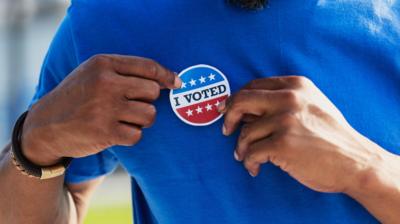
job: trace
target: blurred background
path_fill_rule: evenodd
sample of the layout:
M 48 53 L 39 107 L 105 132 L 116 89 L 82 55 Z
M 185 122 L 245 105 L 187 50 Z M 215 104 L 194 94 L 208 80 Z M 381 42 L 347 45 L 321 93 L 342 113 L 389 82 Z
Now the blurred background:
M 10 132 L 16 119 L 27 107 L 34 93 L 35 87 L 38 81 L 40 67 L 53 36 L 69 5 L 69 1 L 65 0 L 0 0 L 0 118 L 0 142 L 3 147 L 10 138 Z M 85 221 L 85 224 L 97 224 L 110 223 L 117 224 L 132 223 L 130 192 L 130 184 L 128 176 L 120 168 L 107 178 L 105 182 L 96 192 L 92 201 L 88 216 Z

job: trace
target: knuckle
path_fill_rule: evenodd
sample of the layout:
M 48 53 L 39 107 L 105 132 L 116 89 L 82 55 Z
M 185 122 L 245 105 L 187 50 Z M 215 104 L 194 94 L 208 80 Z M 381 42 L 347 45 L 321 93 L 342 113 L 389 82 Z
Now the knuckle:
M 263 77 L 265 78 L 260 78 L 251 80 L 246 86 L 246 87 L 248 90 L 255 89 L 253 90 L 260 89 L 265 89 L 264 84 L 264 83 L 268 83 L 274 80 L 275 79 L 279 79 L 279 77 Z
M 116 142 L 119 144 L 124 144 L 128 145 L 130 143 L 127 141 L 127 137 L 128 135 L 126 129 L 122 128 L 120 128 L 115 134 Z
M 230 103 L 231 107 L 236 107 L 241 105 L 243 101 L 244 102 L 247 98 L 248 100 L 249 94 L 250 96 L 250 91 L 246 90 L 242 90 L 240 91 L 232 97 L 229 103 Z
M 300 87 L 304 87 L 310 85 L 312 83 L 310 79 L 305 76 L 293 76 L 292 75 L 291 80 L 295 85 L 295 86 Z
M 250 163 L 255 163 L 256 162 L 258 158 L 255 153 L 251 152 L 247 155 L 247 161 Z
M 255 163 L 257 160 L 257 153 L 256 153 L 259 149 L 257 145 L 256 144 L 252 144 L 254 145 L 249 146 L 245 156 L 245 161 L 249 163 Z
M 230 98 L 229 103 L 231 107 L 234 107 L 240 103 L 242 96 L 242 95 L 241 91 L 237 93 Z
M 171 72 L 167 71 L 167 75 L 168 73 L 167 78 L 167 82 L 171 84 L 172 86 L 174 84 L 175 80 L 175 75 Z
M 131 137 L 132 143 L 133 144 L 135 144 L 141 140 L 143 133 L 141 129 L 135 129 Z
M 256 80 L 251 80 L 246 86 L 247 88 L 251 88 L 250 89 L 255 87 L 259 85 L 257 84 L 263 79 L 254 79 Z
M 149 105 L 146 109 L 146 119 L 144 123 L 144 126 L 147 127 L 151 126 L 155 121 L 156 113 L 157 113 L 156 109 L 154 105 Z
M 95 79 L 94 84 L 96 88 L 100 88 L 106 87 L 110 85 L 112 81 L 112 76 L 106 72 L 99 72 Z
M 106 67 L 110 64 L 111 60 L 112 59 L 108 56 L 104 54 L 99 54 L 92 56 L 89 60 L 94 66 L 99 67 Z
M 153 61 L 155 60 L 150 59 L 146 59 L 145 62 L 145 66 L 148 73 L 151 77 L 153 77 L 157 78 L 158 76 L 158 66 L 157 62 Z
M 241 90 L 238 94 L 238 98 L 241 100 L 246 100 L 251 94 L 251 90 Z
M 298 76 L 299 81 L 298 79 L 298 81 L 300 85 L 305 86 L 306 86 L 312 83 L 312 82 L 308 77 L 304 76 Z
M 285 100 L 291 101 L 295 101 L 297 100 L 297 96 L 295 91 L 293 90 L 284 90 L 286 91 L 282 91 L 282 95 Z
M 244 165 L 247 170 L 254 170 L 254 169 L 258 164 L 255 159 L 254 155 L 250 155 L 246 156 L 246 157 L 244 161 Z
M 120 127 L 118 134 L 117 132 L 117 137 L 119 144 L 128 145 L 133 145 L 135 144 L 141 139 L 142 135 L 142 130 L 138 128 L 133 128 L 135 129 L 123 127 L 121 129 Z
M 250 170 L 252 167 L 247 159 L 248 158 L 246 158 L 243 163 L 244 167 L 248 170 Z
M 156 116 L 156 107 L 154 105 L 150 104 L 149 103 L 146 109 L 147 113 L 152 117 Z
M 239 139 L 243 142 L 247 142 L 248 139 L 250 134 L 250 128 L 248 124 L 244 124 L 242 127 L 239 137 Z
M 151 81 L 149 85 L 150 85 L 148 89 L 147 87 L 149 97 L 154 100 L 158 98 L 160 95 L 160 87 L 158 83 L 154 81 Z
M 291 109 L 298 109 L 301 105 L 301 98 L 299 92 L 295 90 L 285 90 L 287 91 L 283 91 L 282 94 L 283 98 L 288 105 Z
M 159 84 L 155 81 L 150 80 L 149 83 L 149 89 L 151 89 L 159 91 L 160 89 L 160 88 Z

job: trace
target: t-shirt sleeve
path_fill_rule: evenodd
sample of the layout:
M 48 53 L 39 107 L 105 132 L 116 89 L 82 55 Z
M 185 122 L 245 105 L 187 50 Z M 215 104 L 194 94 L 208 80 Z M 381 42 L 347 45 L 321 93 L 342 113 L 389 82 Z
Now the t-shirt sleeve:
M 75 45 L 71 22 L 67 14 L 58 30 L 52 42 L 44 60 L 40 74 L 39 82 L 36 88 L 35 94 L 30 104 L 30 106 L 51 91 L 69 74 L 80 64 L 77 57 L 77 49 Z M 65 181 L 68 183 L 77 183 L 84 182 L 109 173 L 115 169 L 118 163 L 118 161 L 112 153 L 106 150 L 95 155 L 74 159 L 66 172 Z

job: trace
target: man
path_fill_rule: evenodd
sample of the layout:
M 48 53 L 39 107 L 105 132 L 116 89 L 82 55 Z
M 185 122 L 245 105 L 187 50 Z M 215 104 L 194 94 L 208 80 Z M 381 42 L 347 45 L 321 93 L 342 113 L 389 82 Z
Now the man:
M 132 195 L 135 223 L 400 223 L 400 159 L 397 155 L 400 151 L 400 75 L 399 67 L 400 49 L 399 14 L 400 4 L 395 1 L 270 1 L 268 6 L 258 10 L 247 10 L 235 6 L 237 2 L 248 8 L 260 6 L 263 1 L 235 1 L 231 4 L 221 1 L 139 1 L 75 0 L 72 5 L 51 46 L 43 66 L 39 86 L 28 115 L 16 125 L 12 151 L 8 145 L 1 161 L 0 176 L 0 217 L 2 223 L 82 223 L 91 194 L 118 163 L 122 164 L 132 177 Z M 210 94 L 233 93 L 226 101 L 186 111 L 188 116 L 177 112 L 183 101 L 191 107 L 195 89 L 204 100 Z M 196 89 L 206 78 L 191 65 L 206 64 L 202 69 L 211 69 L 209 81 L 219 77 L 224 87 L 218 90 Z M 217 117 L 195 124 L 187 119 L 208 111 L 204 108 L 224 114 L 224 120 Z M 41 180 L 24 176 L 12 164 L 12 159 L 25 173 L 51 179 Z M 68 165 L 68 157 L 75 158 L 63 176 L 63 167 Z M 182 71 L 179 77 L 173 73 Z

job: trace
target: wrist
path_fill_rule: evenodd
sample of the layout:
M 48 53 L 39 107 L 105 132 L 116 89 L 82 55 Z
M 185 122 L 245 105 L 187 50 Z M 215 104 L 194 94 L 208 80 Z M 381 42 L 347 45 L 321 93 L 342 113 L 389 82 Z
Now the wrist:
M 344 193 L 356 199 L 363 198 L 375 197 L 378 195 L 384 195 L 389 193 L 398 192 L 400 195 L 400 157 L 389 152 L 383 149 L 374 143 L 367 139 L 368 143 L 366 146 L 368 151 L 369 157 L 368 163 L 356 172 L 354 180 L 349 182 L 349 184 Z
M 25 139 L 22 142 L 22 154 L 31 162 L 39 166 L 49 166 L 55 164 L 57 164 L 63 158 L 52 156 L 40 147 L 35 147 L 35 143 L 33 142 L 28 143 Z
M 21 140 L 21 150 L 23 155 L 31 162 L 39 166 L 48 166 L 59 163 L 63 157 L 59 157 L 53 154 L 51 150 L 47 149 L 47 145 L 45 140 L 34 131 L 33 132 L 29 126 L 29 116 L 28 116 L 23 126 L 23 130 Z

